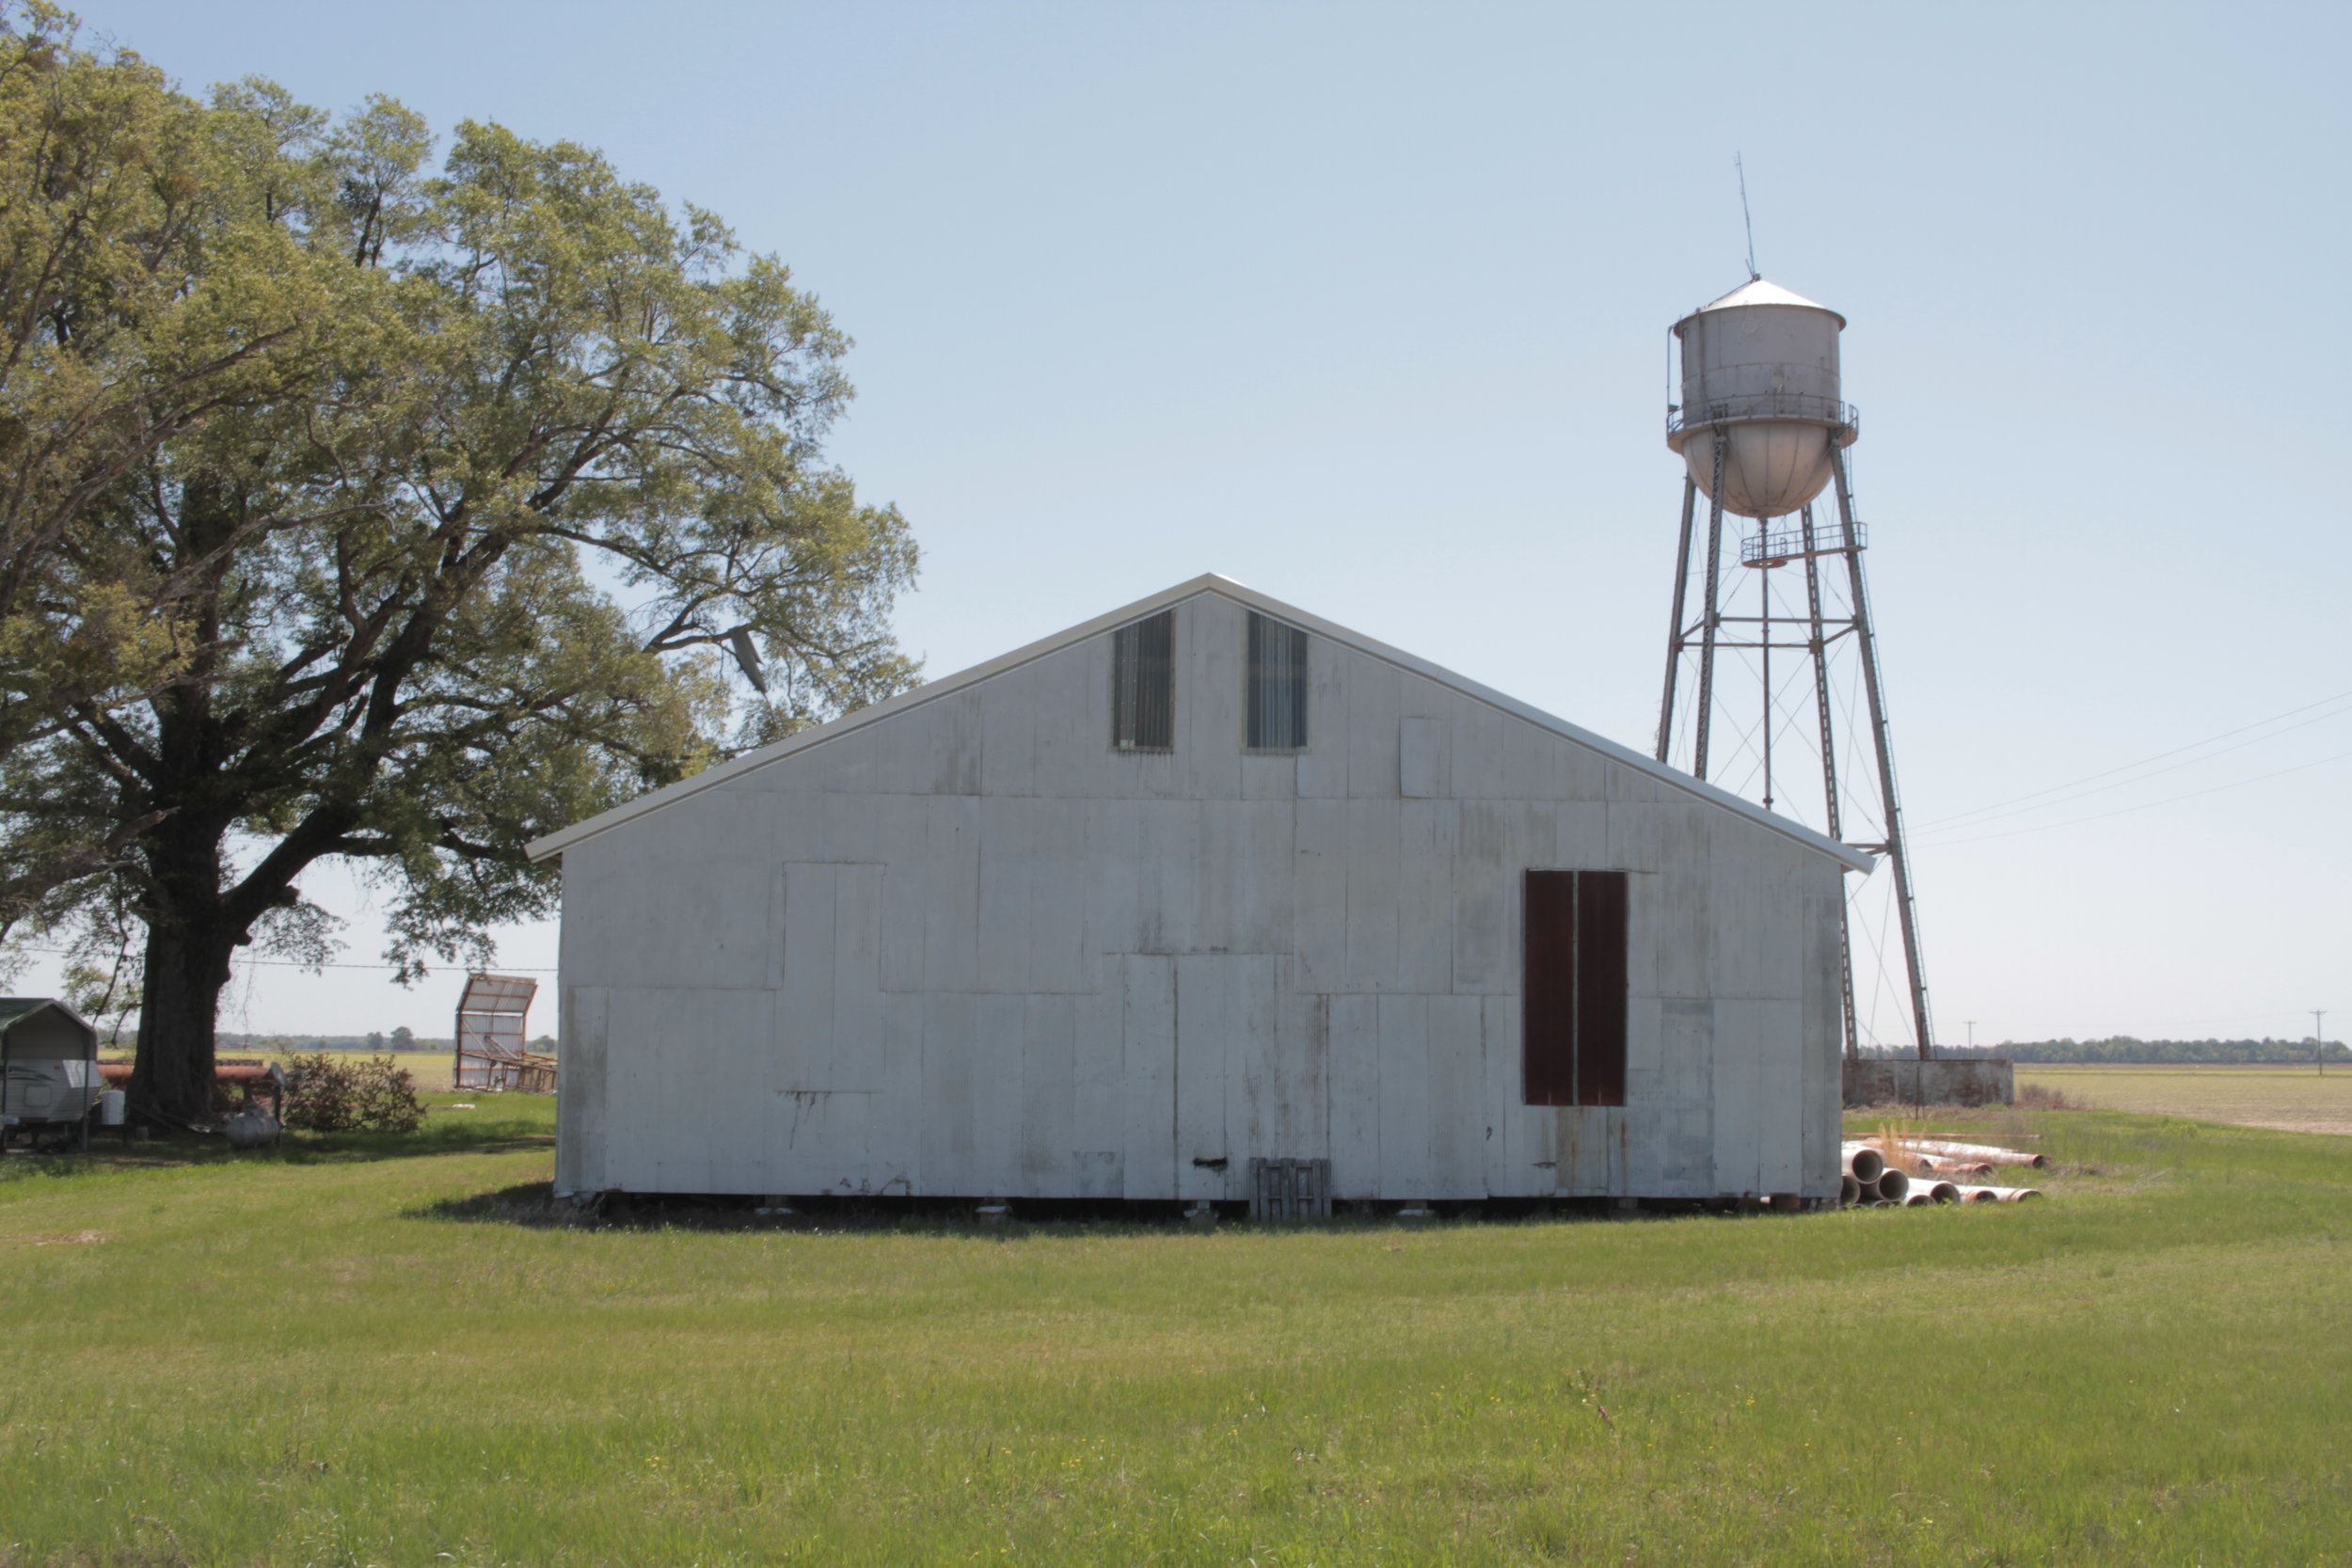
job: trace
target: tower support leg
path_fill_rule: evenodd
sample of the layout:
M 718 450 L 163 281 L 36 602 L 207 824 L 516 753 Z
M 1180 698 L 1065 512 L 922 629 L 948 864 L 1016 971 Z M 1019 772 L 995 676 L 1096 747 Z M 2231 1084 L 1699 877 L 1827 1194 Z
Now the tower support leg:
M 1842 841 L 1841 806 L 1836 768 L 1818 547 L 1813 510 L 1809 503 L 1801 511 L 1809 622 L 1808 645 L 1814 666 L 1817 718 L 1823 770 L 1826 831 L 1829 837 Z M 1841 897 L 1839 908 L 1839 946 L 1843 1038 L 1845 1053 L 1851 1058 L 1859 1056 L 1851 927 L 1847 904 Z
M 1712 447 L 1712 480 L 1705 568 L 1704 605 L 1696 721 L 1693 772 L 1701 782 L 1708 779 L 1712 714 L 1715 657 L 1720 619 L 1720 582 L 1723 508 L 1722 497 L 1726 436 L 1719 430 L 1708 433 Z
M 1859 551 L 1851 546 L 1856 537 L 1849 471 L 1842 449 L 1834 453 L 1833 469 L 1839 514 L 1849 546 L 1845 552 L 1851 576 L 1852 622 L 1861 657 L 1882 792 L 1886 837 L 1885 849 L 1894 878 L 1898 917 L 1904 951 L 1919 1057 L 1927 1060 L 1932 1053 L 1932 1038 L 1906 843 L 1891 756 L 1891 744 Z
M 1763 703 L 1762 723 L 1759 733 L 1762 766 L 1762 804 L 1769 813 L 1773 803 L 1772 752 L 1772 740 L 1776 713 L 1772 667 L 1772 610 L 1770 564 L 1759 564 L 1756 569 L 1760 608 L 1758 650 Z M 1769 529 L 1769 520 L 1760 520 L 1760 528 Z
M 1684 622 L 1697 488 L 1694 480 L 1686 475 L 1663 690 L 1656 744 L 1656 760 L 1662 765 L 1668 763 L 1679 662 L 1685 647 L 1687 629 Z

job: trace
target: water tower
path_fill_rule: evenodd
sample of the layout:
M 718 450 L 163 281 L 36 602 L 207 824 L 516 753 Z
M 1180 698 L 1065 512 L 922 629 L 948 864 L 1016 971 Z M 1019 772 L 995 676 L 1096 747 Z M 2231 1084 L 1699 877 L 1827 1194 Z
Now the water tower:
M 1886 857 L 1892 873 L 1851 890 L 1843 930 L 1845 1052 L 1909 1043 L 1925 1058 L 1932 1041 L 1912 885 L 1862 558 L 1867 533 L 1856 517 L 1846 451 L 1859 434 L 1856 412 L 1842 401 L 1839 355 L 1842 315 L 1754 276 L 1746 284 L 1675 324 L 1680 361 L 1679 403 L 1670 406 L 1666 440 L 1687 467 L 1667 664 L 1656 756 Z M 1827 489 L 1835 498 L 1835 521 L 1816 518 L 1814 502 Z M 1736 554 L 1725 558 L 1725 514 L 1736 519 Z M 1699 498 L 1708 505 L 1705 539 L 1695 536 Z

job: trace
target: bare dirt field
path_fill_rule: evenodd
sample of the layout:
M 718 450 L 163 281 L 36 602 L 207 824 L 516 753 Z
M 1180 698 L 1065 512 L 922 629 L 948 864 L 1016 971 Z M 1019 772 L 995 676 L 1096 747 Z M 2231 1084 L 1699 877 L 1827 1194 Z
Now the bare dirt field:
M 2016 1074 L 2020 1089 L 2036 1085 L 2062 1093 L 2069 1101 L 2097 1108 L 2168 1115 L 2296 1132 L 2352 1134 L 2352 1071 L 2331 1070 L 2323 1076 L 2310 1067 L 2019 1066 Z

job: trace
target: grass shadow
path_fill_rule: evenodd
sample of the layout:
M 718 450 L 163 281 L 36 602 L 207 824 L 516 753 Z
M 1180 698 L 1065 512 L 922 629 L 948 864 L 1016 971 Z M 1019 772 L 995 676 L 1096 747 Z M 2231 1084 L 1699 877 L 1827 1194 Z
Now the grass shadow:
M 94 1139 L 89 1148 L 40 1153 L 12 1151 L 0 1159 L 0 1185 L 14 1180 L 87 1176 L 134 1171 L 207 1166 L 314 1165 L 361 1164 L 444 1155 L 508 1153 L 554 1148 L 554 1135 L 528 1124 L 494 1123 L 442 1128 L 429 1123 L 411 1133 L 287 1132 L 275 1143 L 257 1149 L 237 1150 L 217 1136 L 183 1133 L 128 1141 Z
M 550 1181 L 534 1181 L 427 1203 L 404 1211 L 404 1217 L 538 1229 L 624 1231 L 776 1232 L 804 1235 L 892 1233 L 997 1241 L 1030 1236 L 1114 1237 L 1186 1232 L 1201 1234 L 1382 1231 L 1407 1234 L 1476 1227 L 1635 1222 L 1703 1217 L 1730 1220 L 1772 1217 L 1761 1211 L 1723 1209 L 1692 1203 L 1661 1203 L 1628 1212 L 1602 1199 L 1444 1204 L 1433 1218 L 1407 1218 L 1393 1212 L 1398 1205 L 1365 1206 L 1313 1221 L 1252 1221 L 1242 1203 L 1219 1203 L 1214 1225 L 1193 1221 L 1182 1200 L 1024 1200 L 1010 1213 L 985 1219 L 977 1199 L 890 1197 L 795 1197 L 791 1210 L 776 1212 L 751 1196 L 603 1194 L 583 1202 L 556 1198 Z

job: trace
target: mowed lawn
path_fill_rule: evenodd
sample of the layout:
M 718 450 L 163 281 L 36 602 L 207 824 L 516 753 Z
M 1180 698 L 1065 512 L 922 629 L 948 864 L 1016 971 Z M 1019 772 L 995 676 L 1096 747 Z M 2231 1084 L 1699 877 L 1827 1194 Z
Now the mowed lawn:
M 2058 1163 L 2043 1204 L 1780 1216 L 1190 1230 L 1151 1227 L 853 1229 L 536 1228 L 443 1207 L 547 1178 L 546 1102 L 485 1098 L 404 1145 L 303 1146 L 264 1157 L 146 1167 L 7 1164 L 0 1189 L 0 1562 L 249 1564 L 1520 1563 L 2261 1564 L 2342 1562 L 2352 1550 L 2352 1142 L 2115 1113 L 2052 1113 L 2026 1119 Z
M 2039 1085 L 2062 1092 L 2069 1100 L 2092 1106 L 2308 1132 L 2352 1134 L 2352 1070 L 2339 1067 L 2321 1074 L 2313 1066 L 2036 1066 L 2017 1069 L 2019 1085 Z

